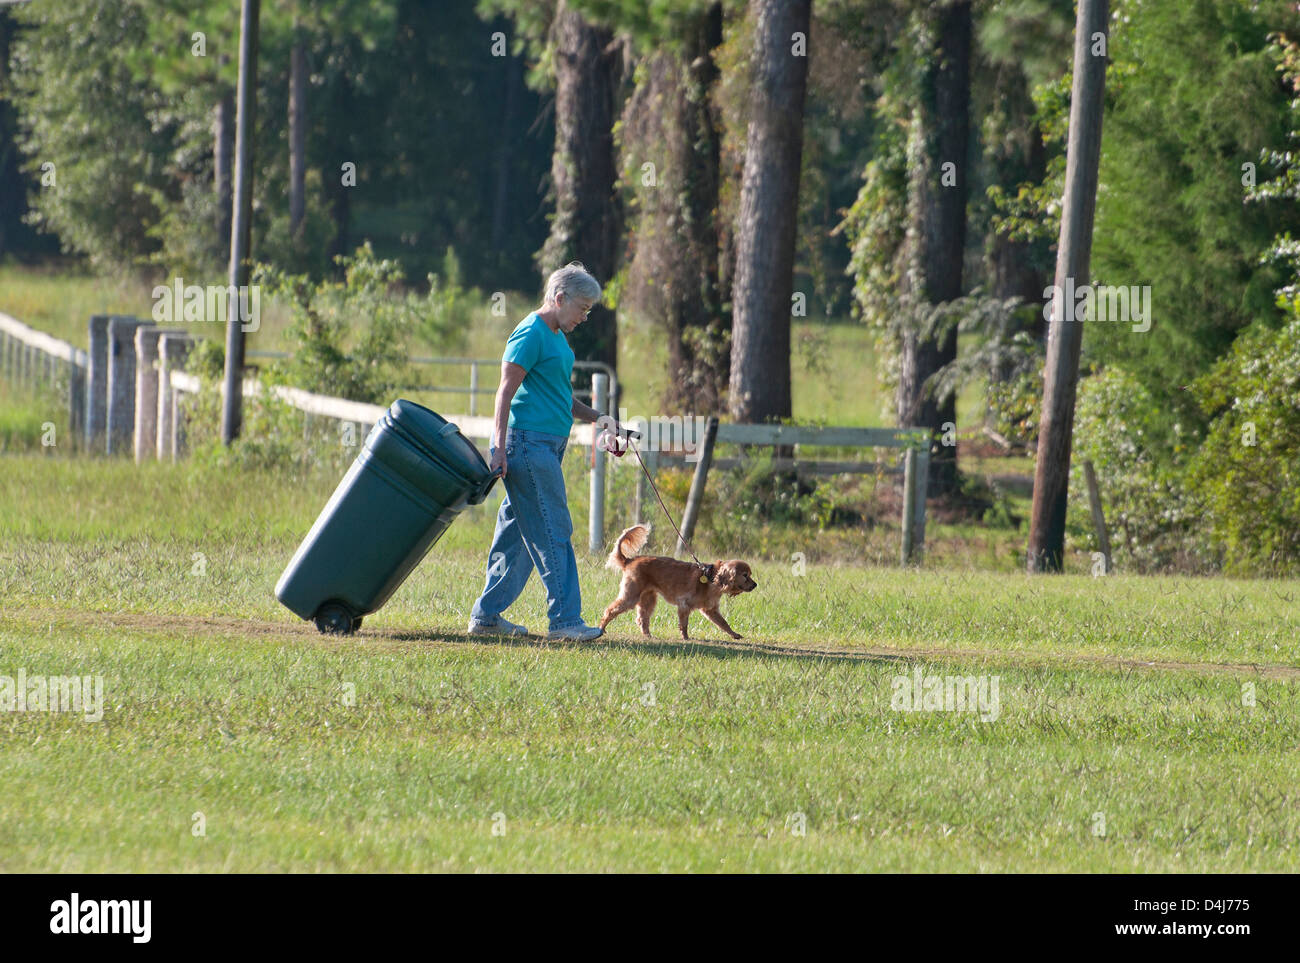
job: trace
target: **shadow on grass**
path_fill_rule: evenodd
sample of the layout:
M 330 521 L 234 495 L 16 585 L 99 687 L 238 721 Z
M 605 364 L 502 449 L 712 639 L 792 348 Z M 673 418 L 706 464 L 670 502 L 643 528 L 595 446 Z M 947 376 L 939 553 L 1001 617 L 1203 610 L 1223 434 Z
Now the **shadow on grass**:
M 616 650 L 665 658 L 677 658 L 691 656 L 709 656 L 721 659 L 745 658 L 782 659 L 835 662 L 862 662 L 880 664 L 915 662 L 915 655 L 856 651 L 841 649 L 821 649 L 767 644 L 744 640 L 735 642 L 698 639 L 686 641 L 654 638 L 606 637 L 587 643 L 550 641 L 541 637 L 482 636 L 431 631 L 399 631 L 374 632 L 370 637 L 376 641 L 485 645 L 517 648 L 586 651 Z M 357 641 L 366 641 L 365 634 L 355 637 Z

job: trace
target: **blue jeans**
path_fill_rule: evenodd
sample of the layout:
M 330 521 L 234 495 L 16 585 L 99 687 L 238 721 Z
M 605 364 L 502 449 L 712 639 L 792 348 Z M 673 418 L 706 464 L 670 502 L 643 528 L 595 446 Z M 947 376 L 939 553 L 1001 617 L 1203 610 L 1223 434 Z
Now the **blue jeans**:
M 569 438 L 531 430 L 507 428 L 505 443 L 507 462 L 504 484 L 507 493 L 498 513 L 495 531 L 489 554 L 485 588 L 471 610 L 471 620 L 492 626 L 522 592 L 535 566 L 546 590 L 548 619 L 552 631 L 584 625 L 576 560 L 572 544 L 573 526 L 568 508 L 561 463 Z

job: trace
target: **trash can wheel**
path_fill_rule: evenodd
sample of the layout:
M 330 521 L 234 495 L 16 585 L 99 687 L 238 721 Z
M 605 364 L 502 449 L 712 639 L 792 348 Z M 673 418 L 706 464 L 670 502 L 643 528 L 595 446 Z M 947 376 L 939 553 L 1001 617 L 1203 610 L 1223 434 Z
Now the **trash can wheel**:
M 324 634 L 336 634 L 345 635 L 353 633 L 361 625 L 362 617 L 354 617 L 349 609 L 340 603 L 330 602 L 321 606 L 313 618 L 318 631 Z

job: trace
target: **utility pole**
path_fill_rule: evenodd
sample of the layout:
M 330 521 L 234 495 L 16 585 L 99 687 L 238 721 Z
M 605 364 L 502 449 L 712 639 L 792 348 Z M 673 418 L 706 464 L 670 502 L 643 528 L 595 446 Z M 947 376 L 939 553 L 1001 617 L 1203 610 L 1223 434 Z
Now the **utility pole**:
M 1083 324 L 1075 319 L 1075 303 L 1064 295 L 1088 285 L 1101 143 L 1110 0 L 1079 0 L 1076 24 L 1065 190 L 1059 237 L 1036 461 L 1027 562 L 1029 573 L 1062 571 L 1068 480 Z
M 251 297 L 243 296 L 249 281 L 253 161 L 253 135 L 255 130 L 257 65 L 260 0 L 242 0 L 239 68 L 237 94 L 234 202 L 230 246 L 225 365 L 221 433 L 223 444 L 230 445 L 240 432 L 242 417 L 242 378 L 245 354 L 242 308 L 251 304 Z

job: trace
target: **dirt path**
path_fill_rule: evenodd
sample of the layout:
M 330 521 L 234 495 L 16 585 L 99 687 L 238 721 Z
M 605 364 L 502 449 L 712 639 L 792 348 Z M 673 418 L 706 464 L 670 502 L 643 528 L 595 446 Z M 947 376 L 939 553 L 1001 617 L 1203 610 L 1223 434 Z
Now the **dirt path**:
M 1094 667 L 1208 674 L 1234 674 L 1276 679 L 1300 678 L 1300 667 L 1275 664 L 1192 662 L 1141 659 L 1076 653 L 1010 652 L 924 646 L 910 647 L 786 645 L 747 640 L 694 639 L 689 642 L 668 638 L 646 640 L 636 635 L 615 635 L 607 640 L 582 645 L 608 645 L 635 651 L 675 654 L 712 652 L 729 657 L 765 656 L 856 661 L 991 661 L 1029 667 Z M 309 622 L 269 622 L 225 616 L 165 615 L 127 612 L 99 613 L 47 607 L 17 607 L 4 612 L 3 622 L 47 629 L 54 627 L 109 627 L 140 631 L 212 635 L 239 635 L 261 639 L 335 646 L 344 645 L 387 652 L 453 644 L 553 648 L 575 648 L 574 644 L 550 643 L 540 638 L 515 639 L 467 636 L 462 633 L 365 626 L 356 636 L 342 639 L 320 635 Z

